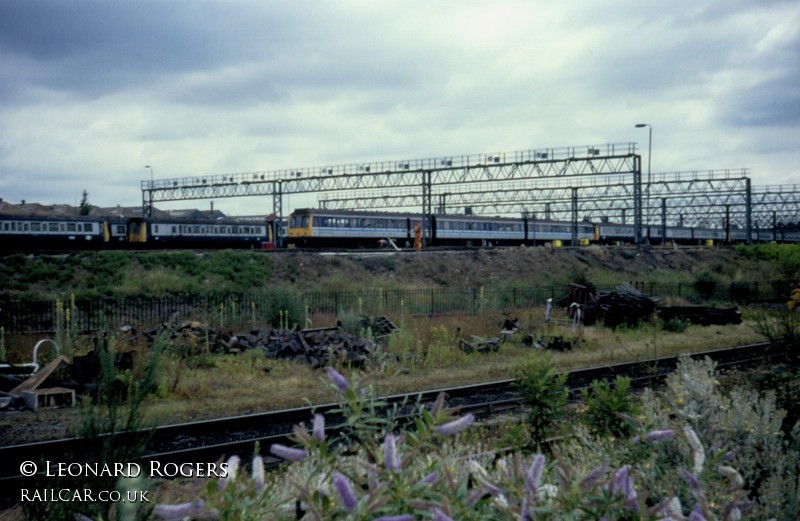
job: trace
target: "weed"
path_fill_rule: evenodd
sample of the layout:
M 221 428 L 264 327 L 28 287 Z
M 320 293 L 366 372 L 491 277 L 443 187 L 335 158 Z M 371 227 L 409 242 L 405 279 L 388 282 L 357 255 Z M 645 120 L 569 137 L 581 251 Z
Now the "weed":
M 610 435 L 619 438 L 623 438 L 631 436 L 636 428 L 633 419 L 638 412 L 634 401 L 630 386 L 631 379 L 627 377 L 617 376 L 613 384 L 609 381 L 601 380 L 593 381 L 589 388 L 581 390 L 585 408 L 582 418 L 590 432 L 594 435 Z
M 534 352 L 513 369 L 513 374 L 518 388 L 527 407 L 526 421 L 531 433 L 532 442 L 537 446 L 541 445 L 548 436 L 557 435 L 560 427 L 558 421 L 564 416 L 568 398 L 568 389 L 566 385 L 566 373 L 555 373 L 552 361 L 548 356 Z
M 118 464 L 139 464 L 151 432 L 144 423 L 144 406 L 146 398 L 156 387 L 165 339 L 159 338 L 147 355 L 147 359 L 134 366 L 133 370 L 119 371 L 115 366 L 115 357 L 113 340 L 104 348 L 98 349 L 101 365 L 101 374 L 97 396 L 94 402 L 87 398 L 80 402 L 80 423 L 77 434 L 84 439 L 79 454 L 64 454 L 64 460 L 84 464 L 89 468 L 95 465 L 102 469 L 105 464 L 113 468 Z M 76 519 L 79 515 L 99 519 L 111 519 L 122 505 L 112 502 L 26 502 L 23 506 L 28 519 Z M 72 490 L 117 491 L 119 472 L 100 472 L 96 475 L 88 471 L 77 474 L 71 472 L 67 478 L 61 477 L 42 483 L 42 487 L 68 488 Z M 145 503 L 134 507 L 142 520 L 149 514 L 149 508 Z
M 781 415 L 768 400 L 749 393 L 725 395 L 703 402 L 717 405 L 704 412 L 714 420 L 705 427 L 694 426 L 671 407 L 669 395 L 646 390 L 636 436 L 627 439 L 593 435 L 577 426 L 571 436 L 554 444 L 554 457 L 498 450 L 494 431 L 474 424 L 473 416 L 454 417 L 445 407 L 442 395 L 431 407 L 417 407 L 411 423 L 342 436 L 326 432 L 324 416 L 314 415 L 311 432 L 302 424 L 295 429 L 293 446 L 271 445 L 269 452 L 287 462 L 277 473 L 264 474 L 262 457 L 256 447 L 249 474 L 237 458 L 230 458 L 228 477 L 208 484 L 203 492 L 186 503 L 154 507 L 157 518 L 213 518 L 227 521 L 247 519 L 378 520 L 411 521 L 415 519 L 454 520 L 587 519 L 759 519 L 794 520 L 800 513 L 797 441 L 800 429 L 786 437 L 774 428 Z M 369 425 L 373 398 L 356 377 L 349 379 L 333 371 L 328 375 L 338 393 L 347 428 Z M 696 377 L 704 379 L 694 390 L 677 393 L 686 397 L 716 392 L 713 368 L 684 359 L 672 384 L 674 389 Z

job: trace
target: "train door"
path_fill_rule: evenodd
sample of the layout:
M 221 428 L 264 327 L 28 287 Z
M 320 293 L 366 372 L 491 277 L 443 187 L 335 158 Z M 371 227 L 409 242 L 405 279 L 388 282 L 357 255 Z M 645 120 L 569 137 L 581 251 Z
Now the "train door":
M 145 219 L 141 218 L 133 218 L 128 221 L 127 240 L 130 243 L 147 243 L 147 223 Z

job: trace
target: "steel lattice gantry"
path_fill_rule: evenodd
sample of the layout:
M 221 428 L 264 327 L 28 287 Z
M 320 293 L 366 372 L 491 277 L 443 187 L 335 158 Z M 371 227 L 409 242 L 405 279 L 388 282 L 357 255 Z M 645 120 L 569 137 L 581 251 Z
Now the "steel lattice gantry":
M 607 221 L 625 223 L 636 211 L 636 186 L 627 179 L 616 176 L 594 176 L 590 177 L 522 182 L 510 188 L 488 188 L 484 185 L 463 185 L 433 194 L 438 202 L 436 213 L 447 213 L 448 208 L 470 209 L 479 213 L 494 215 L 513 214 L 572 222 L 573 235 L 577 235 L 578 221 Z M 729 228 L 733 225 L 749 230 L 750 184 L 747 169 L 737 170 L 716 170 L 657 174 L 650 185 L 643 184 L 642 204 L 644 224 L 662 227 L 662 239 L 667 225 L 683 226 L 687 224 Z M 418 191 L 406 190 L 390 193 L 375 191 L 360 192 L 358 196 L 346 198 L 327 198 L 320 201 L 322 207 L 341 209 L 371 209 L 381 207 L 419 207 L 421 197 Z
M 771 240 L 780 240 L 780 231 L 787 227 L 800 225 L 800 185 L 767 185 L 754 187 L 752 196 L 754 228 L 759 231 L 759 238 L 762 238 L 761 230 L 771 230 Z
M 641 157 L 637 154 L 635 142 L 597 146 L 570 147 L 424 159 L 368 163 L 265 172 L 256 172 L 142 181 L 143 207 L 146 214 L 150 216 L 154 202 L 165 201 L 268 195 L 272 197 L 277 224 L 282 217 L 282 199 L 284 194 L 338 192 L 357 193 L 364 190 L 380 190 L 392 192 L 413 187 L 421 191 L 421 200 L 417 201 L 424 216 L 432 216 L 436 194 L 443 191 L 442 187 L 483 185 L 499 189 L 530 180 L 591 177 L 596 176 L 627 178 L 629 182 L 622 185 L 630 187 L 636 243 L 641 242 L 642 206 Z M 276 237 L 280 227 L 276 225 Z

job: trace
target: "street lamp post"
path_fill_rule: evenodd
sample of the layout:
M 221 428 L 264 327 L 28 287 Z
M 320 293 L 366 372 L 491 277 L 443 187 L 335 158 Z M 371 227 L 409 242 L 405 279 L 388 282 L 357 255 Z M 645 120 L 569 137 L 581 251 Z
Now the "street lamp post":
M 146 164 L 145 168 L 150 170 L 151 179 L 148 192 L 148 197 L 149 201 L 145 210 L 146 216 L 152 217 L 153 192 L 154 186 L 154 182 L 153 167 Z
M 648 243 L 650 239 L 649 234 L 650 212 L 650 196 L 651 174 L 652 141 L 652 125 L 645 123 L 639 123 L 634 126 L 637 128 L 642 128 L 646 127 L 649 129 L 648 148 L 648 165 L 647 178 L 646 201 L 647 206 L 646 219 L 646 223 L 648 227 Z

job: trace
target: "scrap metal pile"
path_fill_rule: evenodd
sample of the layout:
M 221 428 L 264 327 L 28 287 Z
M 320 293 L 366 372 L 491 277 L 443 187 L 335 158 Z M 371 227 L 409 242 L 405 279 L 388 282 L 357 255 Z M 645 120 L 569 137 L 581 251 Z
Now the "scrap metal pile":
M 242 351 L 260 349 L 267 358 L 292 360 L 310 365 L 316 369 L 340 361 L 356 366 L 362 366 L 376 352 L 376 344 L 371 340 L 348 333 L 338 326 L 314 329 L 290 329 L 254 328 L 247 332 L 233 334 L 229 331 L 216 330 L 204 323 L 188 321 L 174 327 L 164 324 L 144 334 L 150 343 L 160 336 L 165 336 L 175 346 L 194 350 L 205 349 L 211 352 L 237 353 Z M 382 316 L 379 321 L 381 334 L 385 335 L 394 330 L 394 326 Z
M 612 328 L 622 324 L 633 325 L 651 316 L 656 311 L 657 301 L 646 296 L 627 283 L 619 286 L 612 291 L 600 291 L 590 284 L 583 285 L 571 284 L 567 296 L 559 300 L 558 305 L 569 309 L 570 316 L 573 320 L 576 313 L 580 313 L 579 321 L 586 325 L 591 325 L 599 321 Z
M 578 321 L 588 326 L 601 321 L 607 326 L 613 328 L 623 324 L 634 326 L 641 321 L 648 321 L 655 313 L 663 321 L 680 320 L 694 324 L 707 325 L 716 324 L 721 325 L 742 323 L 741 315 L 736 307 L 718 308 L 703 306 L 659 306 L 659 299 L 648 297 L 629 284 L 625 283 L 610 291 L 597 290 L 591 283 L 583 285 L 571 283 L 568 294 L 557 302 L 560 306 L 568 309 L 570 318 L 575 320 L 575 314 L 579 312 Z

